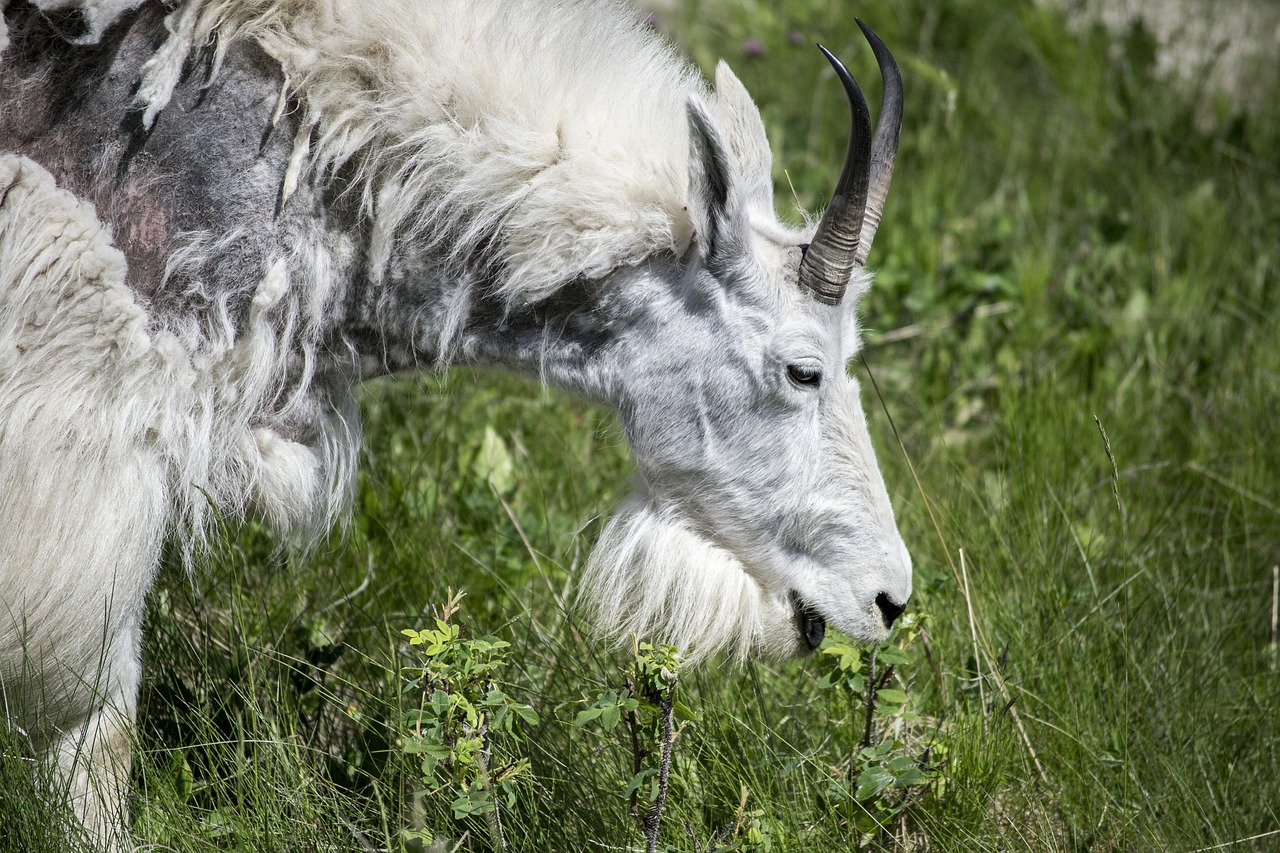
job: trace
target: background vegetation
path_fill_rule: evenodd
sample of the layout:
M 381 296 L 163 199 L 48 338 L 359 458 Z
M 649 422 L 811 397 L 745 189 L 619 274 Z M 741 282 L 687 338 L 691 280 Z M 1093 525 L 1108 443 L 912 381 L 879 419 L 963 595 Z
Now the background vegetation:
M 1176 88 L 1152 77 L 1159 45 L 1140 28 L 1120 37 L 1067 27 L 1060 12 L 1026 2 L 787 2 L 691 2 L 655 21 L 707 71 L 726 57 L 760 104 L 776 155 L 779 210 L 819 209 L 842 157 L 847 121 L 838 86 L 811 44 L 819 39 L 849 62 L 875 104 L 878 75 L 851 16 L 866 19 L 895 51 L 907 82 L 907 110 L 895 184 L 872 259 L 880 273 L 865 306 L 864 401 L 917 574 L 912 611 L 928 615 L 899 654 L 872 737 L 884 754 L 862 753 L 866 661 L 826 654 L 791 664 L 707 665 L 679 673 L 679 714 L 659 850 L 1274 850 L 1280 843 L 1280 678 L 1277 668 L 1273 566 L 1280 562 L 1280 348 L 1278 305 L 1280 98 L 1262 98 L 1247 113 L 1213 91 Z M 457 814 L 458 786 L 481 778 L 475 762 L 423 766 L 422 715 L 440 683 L 401 629 L 431 630 L 451 587 L 468 593 L 450 619 L 450 666 L 483 666 L 444 690 L 512 714 L 488 739 L 488 771 L 514 769 L 495 789 L 508 848 L 527 852 L 644 849 L 630 794 L 648 803 L 653 776 L 637 779 L 628 713 L 651 745 L 658 704 L 625 706 L 637 663 L 596 645 L 571 608 L 574 574 L 628 477 L 629 456 L 611 416 L 520 379 L 462 371 L 372 384 L 363 394 L 369 446 L 351 525 L 305 558 L 280 552 L 257 526 L 231 531 L 194 577 L 170 568 L 151 602 L 133 817 L 138 841 L 176 850 L 491 850 L 495 836 L 482 812 Z M 65 849 L 22 761 L 0 763 L 8 849 Z M 871 792 L 861 774 L 895 760 L 898 783 Z M 466 709 L 456 702 L 432 717 L 446 731 Z

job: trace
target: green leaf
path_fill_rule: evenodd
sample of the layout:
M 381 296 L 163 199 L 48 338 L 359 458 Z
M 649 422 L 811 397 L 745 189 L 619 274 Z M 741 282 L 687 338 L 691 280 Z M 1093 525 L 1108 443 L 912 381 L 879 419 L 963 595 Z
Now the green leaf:
M 894 783 L 894 777 L 882 767 L 871 767 L 859 774 L 855 797 L 859 801 L 865 801 L 876 796 Z
M 874 745 L 861 749 L 861 755 L 866 759 L 872 761 L 878 761 L 882 759 L 895 748 L 895 742 L 891 740 L 884 740 Z
M 698 719 L 697 713 L 690 707 L 681 701 L 676 699 L 673 704 L 673 709 L 676 719 L 692 721 Z
M 605 709 L 601 707 L 597 706 L 580 711 L 574 719 L 573 725 L 580 727 L 593 720 L 599 717 Z
M 629 798 L 632 793 L 637 790 L 651 777 L 658 773 L 657 768 L 646 768 L 633 776 L 624 794 L 624 796 Z
M 910 786 L 927 784 L 933 781 L 931 777 L 923 771 L 917 767 L 910 767 L 898 774 L 896 778 L 896 784 L 901 787 L 910 787 Z
M 486 793 L 482 790 L 464 791 L 451 805 L 455 820 L 460 820 L 471 815 L 482 815 L 493 810 L 493 805 Z
M 878 666 L 901 665 L 910 663 L 911 657 L 909 653 L 902 649 L 892 646 L 879 647 L 877 651 L 876 661 Z
M 490 425 L 486 425 L 480 447 L 473 461 L 473 471 L 480 478 L 487 481 L 497 494 L 507 495 L 515 488 L 516 483 L 513 459 L 503 440 Z
M 904 705 L 907 701 L 907 695 L 904 691 L 896 689 L 882 689 L 877 692 L 877 700 L 883 705 Z
M 184 752 L 175 750 L 171 757 L 169 770 L 166 774 L 180 802 L 186 803 L 189 799 L 194 785 L 194 774 Z
M 601 722 L 606 731 L 612 731 L 617 725 L 620 719 L 621 713 L 619 706 L 615 704 L 602 709 L 601 718 Z
M 820 649 L 823 654 L 839 658 L 837 665 L 840 671 L 858 670 L 861 666 L 862 656 L 861 650 L 850 643 L 842 641 L 834 641 Z
M 412 738 L 405 741 L 402 747 L 402 751 L 407 754 L 419 754 L 429 756 L 436 760 L 444 760 L 449 758 L 451 754 L 449 748 L 443 744 L 423 738 Z

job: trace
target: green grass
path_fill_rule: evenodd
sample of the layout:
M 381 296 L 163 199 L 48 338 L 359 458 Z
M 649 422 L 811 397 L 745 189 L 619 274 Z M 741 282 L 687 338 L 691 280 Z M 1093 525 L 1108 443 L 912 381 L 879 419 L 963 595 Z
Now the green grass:
M 1240 115 L 1211 95 L 1180 92 L 1151 77 L 1153 44 L 1140 31 L 1117 43 L 1098 32 L 1070 35 L 1057 15 L 1027 3 L 807 3 L 690 3 L 661 26 L 706 69 L 726 57 L 760 104 L 775 147 L 779 209 L 819 207 L 842 156 L 848 117 L 813 40 L 847 57 L 875 104 L 878 78 L 851 15 L 866 19 L 895 51 L 907 82 L 907 108 L 896 181 L 871 261 L 881 270 L 865 308 L 868 362 L 885 407 L 856 363 L 879 454 L 917 570 L 913 608 L 931 616 L 899 675 L 919 718 L 899 734 L 939 740 L 939 779 L 920 803 L 862 842 L 871 849 L 997 850 L 1190 849 L 1266 850 L 1280 844 L 1280 675 L 1271 646 L 1272 567 L 1280 561 L 1280 287 L 1278 277 L 1280 106 Z M 612 417 L 516 378 L 462 372 L 371 384 L 363 394 L 369 446 L 351 526 L 304 558 L 281 553 L 255 525 L 231 534 L 193 577 L 171 569 L 151 602 L 133 812 L 138 841 L 184 850 L 401 849 L 406 826 L 458 841 L 463 831 L 396 747 L 404 627 L 426 627 L 449 587 L 466 589 L 467 630 L 512 641 L 507 693 L 538 708 L 540 723 L 503 747 L 532 761 L 532 777 L 503 816 L 515 851 L 644 849 L 625 804 L 632 756 L 622 737 L 571 722 L 596 691 L 620 684 L 623 659 L 598 646 L 571 607 L 574 572 L 627 479 L 630 459 Z M 715 833 L 736 821 L 744 789 L 764 841 L 736 849 L 856 850 L 859 807 L 836 790 L 862 725 L 858 712 L 816 686 L 831 662 L 817 658 L 784 665 L 706 665 L 683 676 L 684 700 L 698 715 L 680 734 L 661 841 L 669 851 L 710 851 Z M 56 820 L 17 760 L 5 759 L 0 813 L 35 828 Z M 511 489 L 495 494 L 477 458 L 490 427 L 514 464 Z M 59 849 L 33 829 L 10 849 Z M 489 850 L 484 834 L 470 834 L 459 849 Z M 742 45 L 754 36 L 764 55 L 747 57 Z

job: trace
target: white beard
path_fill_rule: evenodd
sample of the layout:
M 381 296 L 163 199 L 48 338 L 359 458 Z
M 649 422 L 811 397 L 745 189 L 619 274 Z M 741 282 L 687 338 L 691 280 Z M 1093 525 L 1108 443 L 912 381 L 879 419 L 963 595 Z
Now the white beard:
M 674 644 L 689 661 L 723 651 L 740 660 L 761 655 L 776 658 L 792 657 L 801 650 L 792 606 L 785 593 L 768 594 L 731 553 L 692 532 L 673 509 L 655 504 L 645 494 L 629 496 L 605 529 L 588 562 L 580 598 L 585 601 L 600 634 L 620 645 L 633 633 L 641 640 Z

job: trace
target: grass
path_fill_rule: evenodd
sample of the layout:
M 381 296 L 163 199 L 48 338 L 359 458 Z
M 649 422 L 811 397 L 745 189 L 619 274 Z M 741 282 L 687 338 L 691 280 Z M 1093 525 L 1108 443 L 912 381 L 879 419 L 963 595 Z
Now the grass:
M 1152 77 L 1154 44 L 1140 30 L 1117 42 L 1099 32 L 1069 33 L 1059 15 L 1029 3 L 802 3 L 689 3 L 660 25 L 706 69 L 726 57 L 760 103 L 775 149 L 779 208 L 819 208 L 840 161 L 847 124 L 836 83 L 811 45 L 817 39 L 847 58 L 875 103 L 877 77 L 851 18 L 856 10 L 895 51 L 907 81 L 907 109 L 896 181 L 872 258 L 880 273 L 866 304 L 865 405 L 917 575 L 912 608 L 931 617 L 896 677 L 916 718 L 897 729 L 905 754 L 919 738 L 935 738 L 938 776 L 923 799 L 871 834 L 853 829 L 866 812 L 848 795 L 847 766 L 862 728 L 858 710 L 817 686 L 831 659 L 738 668 L 712 663 L 682 675 L 683 700 L 697 716 L 678 736 L 660 850 L 915 850 L 1273 849 L 1280 841 L 1280 677 L 1273 642 L 1272 567 L 1280 562 L 1280 367 L 1276 235 L 1280 233 L 1280 106 L 1239 114 L 1212 94 L 1179 91 Z M 610 416 L 514 377 L 458 372 L 371 384 L 363 394 L 369 445 L 350 528 L 305 557 L 280 553 L 256 525 L 231 532 L 195 575 L 168 570 L 151 602 L 133 812 L 138 841 L 181 850 L 403 849 L 406 827 L 446 839 L 426 850 L 489 850 L 487 836 L 451 819 L 443 795 L 425 796 L 416 764 L 397 748 L 405 654 L 400 629 L 427 627 L 447 588 L 465 588 L 467 630 L 512 642 L 504 691 L 536 708 L 541 721 L 501 747 L 530 760 L 532 772 L 502 816 L 515 851 L 641 849 L 643 838 L 626 810 L 632 752 L 616 732 L 571 724 L 593 695 L 621 685 L 623 659 L 596 645 L 571 608 L 573 575 L 629 474 L 628 453 Z M 41 827 L 57 821 L 19 760 L 6 758 L 0 804 L 9 849 L 62 849 Z

